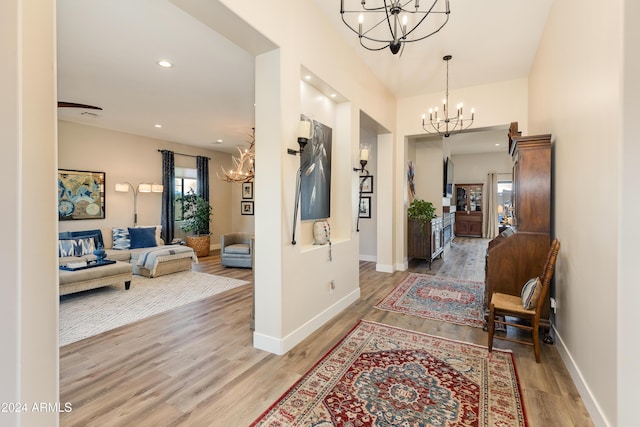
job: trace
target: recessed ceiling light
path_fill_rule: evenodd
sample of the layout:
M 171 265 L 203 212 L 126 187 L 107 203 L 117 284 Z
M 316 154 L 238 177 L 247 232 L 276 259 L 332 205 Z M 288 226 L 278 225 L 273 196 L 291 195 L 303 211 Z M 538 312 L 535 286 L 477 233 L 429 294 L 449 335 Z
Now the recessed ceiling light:
M 496 143 L 495 146 L 498 147 L 501 145 L 498 143 Z
M 159 65 L 164 68 L 169 68 L 173 67 L 173 64 L 170 62 L 166 60 L 160 60 L 159 62 L 158 60 L 158 65 Z
M 162 128 L 162 125 L 160 124 L 155 124 L 154 126 L 157 128 Z
M 311 78 L 311 76 L 310 75 L 306 75 L 305 78 L 306 80 L 310 80 Z
M 333 98 L 335 98 L 337 95 L 334 93 L 333 92 L 330 96 Z
M 215 144 L 217 145 L 222 144 L 223 140 L 221 139 L 219 139 L 214 142 L 212 143 Z

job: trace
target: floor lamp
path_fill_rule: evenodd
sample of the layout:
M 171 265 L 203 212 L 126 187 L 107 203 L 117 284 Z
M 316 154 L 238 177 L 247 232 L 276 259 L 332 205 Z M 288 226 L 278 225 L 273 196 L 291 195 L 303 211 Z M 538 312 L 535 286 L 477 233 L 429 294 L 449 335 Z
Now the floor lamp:
M 129 192 L 129 189 L 131 189 L 133 194 L 134 202 L 134 227 L 138 226 L 137 225 L 137 199 L 138 193 L 148 193 L 152 192 L 157 193 L 163 193 L 163 185 L 159 184 L 152 184 L 142 183 L 138 185 L 137 189 L 133 185 L 128 182 L 124 183 L 119 183 L 115 184 L 115 192 Z

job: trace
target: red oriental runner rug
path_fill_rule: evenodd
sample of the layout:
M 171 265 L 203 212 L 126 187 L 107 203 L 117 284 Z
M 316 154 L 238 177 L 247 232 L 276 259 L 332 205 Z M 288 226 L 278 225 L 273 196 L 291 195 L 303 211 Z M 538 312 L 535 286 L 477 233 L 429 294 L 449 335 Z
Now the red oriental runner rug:
M 348 335 L 330 351 L 274 404 L 250 426 L 435 426 L 442 427 L 465 426 L 482 426 L 523 427 L 527 425 L 517 374 L 512 353 L 495 349 L 489 354 L 486 347 L 450 340 L 368 321 L 360 321 Z
M 457 279 L 413 273 L 409 273 L 407 277 L 379 303 L 375 307 L 380 309 L 408 314 L 430 319 L 443 321 L 456 324 L 472 326 L 482 328 L 485 322 L 484 317 L 483 304 L 484 282 Z

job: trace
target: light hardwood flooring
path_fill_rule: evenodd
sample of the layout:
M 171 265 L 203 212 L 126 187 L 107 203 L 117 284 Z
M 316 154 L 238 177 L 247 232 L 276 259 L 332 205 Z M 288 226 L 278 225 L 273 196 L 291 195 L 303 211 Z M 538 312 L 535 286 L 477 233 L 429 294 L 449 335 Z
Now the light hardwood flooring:
M 249 320 L 252 296 L 251 285 L 243 286 L 226 292 L 61 348 L 60 353 L 60 402 L 71 402 L 74 410 L 60 416 L 60 426 L 223 426 L 228 427 L 247 426 L 265 410 L 344 336 L 359 319 L 367 319 L 457 340 L 486 345 L 487 335 L 482 329 L 443 323 L 375 309 L 374 305 L 385 296 L 406 276 L 407 272 L 377 273 L 373 262 L 360 262 L 361 298 L 285 355 L 277 356 L 253 348 Z M 513 349 L 522 388 L 524 403 L 530 426 L 593 426 L 592 421 L 554 345 L 543 345 L 541 351 L 542 363 L 536 365 L 531 347 L 499 341 L 495 347 Z M 409 271 L 483 281 L 486 240 L 457 238 L 442 259 L 436 260 L 430 271 L 425 261 L 410 261 Z M 251 270 L 221 267 L 216 253 L 199 261 L 194 270 L 251 281 Z

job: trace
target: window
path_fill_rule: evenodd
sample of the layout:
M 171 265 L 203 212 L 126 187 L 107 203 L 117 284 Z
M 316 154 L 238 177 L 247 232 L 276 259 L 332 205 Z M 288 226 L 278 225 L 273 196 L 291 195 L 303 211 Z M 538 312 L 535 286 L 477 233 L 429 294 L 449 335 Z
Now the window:
M 507 225 L 511 224 L 511 218 L 513 214 L 512 203 L 512 181 L 498 181 L 498 205 L 497 209 L 498 213 L 498 219 L 499 225 Z
M 174 189 L 174 197 L 175 209 L 174 216 L 175 221 L 182 221 L 184 218 L 184 209 L 182 204 L 178 199 L 192 190 L 195 192 L 197 188 L 196 169 L 176 168 L 176 173 Z

